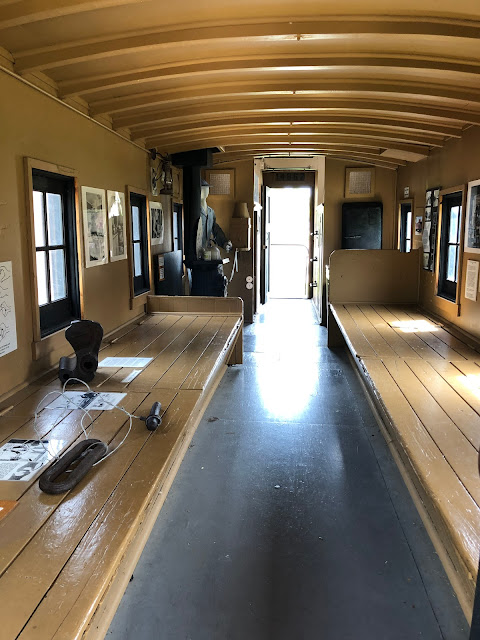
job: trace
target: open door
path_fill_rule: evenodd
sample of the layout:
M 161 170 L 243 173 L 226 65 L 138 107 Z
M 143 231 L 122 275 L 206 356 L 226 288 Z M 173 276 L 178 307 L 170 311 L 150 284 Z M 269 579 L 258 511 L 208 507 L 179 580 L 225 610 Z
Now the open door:
M 260 300 L 261 304 L 265 304 L 268 299 L 268 295 L 270 288 L 270 209 L 271 205 L 270 198 L 270 187 L 264 186 L 262 190 L 262 202 L 263 206 L 261 214 L 261 259 Z

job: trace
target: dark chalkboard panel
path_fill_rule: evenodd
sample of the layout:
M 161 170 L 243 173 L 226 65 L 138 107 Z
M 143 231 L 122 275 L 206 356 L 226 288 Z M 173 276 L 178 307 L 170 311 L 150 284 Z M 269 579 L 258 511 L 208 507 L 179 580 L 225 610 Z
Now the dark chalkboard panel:
M 164 259 L 164 274 L 165 280 L 159 281 L 158 256 L 153 256 L 155 287 L 155 295 L 183 295 L 182 281 L 183 265 L 183 254 L 181 250 L 163 253 Z
M 382 203 L 378 202 L 358 202 L 352 203 L 348 202 L 343 204 L 342 209 L 342 249 L 382 249 L 382 218 L 383 210 Z

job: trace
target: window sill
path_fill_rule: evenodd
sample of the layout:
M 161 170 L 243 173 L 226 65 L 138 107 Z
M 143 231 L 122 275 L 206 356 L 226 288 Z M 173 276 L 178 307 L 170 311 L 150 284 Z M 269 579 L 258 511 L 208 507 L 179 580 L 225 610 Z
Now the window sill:
M 436 294 L 434 302 L 435 306 L 445 312 L 450 314 L 455 313 L 457 317 L 460 315 L 460 304 L 444 297 L 438 294 Z
M 149 290 L 130 299 L 130 309 L 132 310 L 137 308 L 138 307 L 146 304 L 148 296 L 153 294 L 153 290 Z

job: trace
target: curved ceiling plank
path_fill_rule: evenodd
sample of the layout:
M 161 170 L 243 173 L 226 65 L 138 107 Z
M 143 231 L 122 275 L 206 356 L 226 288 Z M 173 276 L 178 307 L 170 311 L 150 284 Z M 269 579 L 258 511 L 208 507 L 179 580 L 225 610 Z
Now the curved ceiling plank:
M 367 68 L 384 68 L 388 71 L 396 69 L 422 71 L 427 78 L 429 71 L 436 70 L 455 72 L 461 74 L 472 74 L 475 78 L 480 71 L 480 61 L 462 61 L 444 58 L 430 59 L 419 56 L 404 57 L 398 56 L 387 57 L 373 54 L 369 56 L 347 56 L 340 54 L 329 57 L 322 55 L 296 58 L 278 56 L 266 58 L 260 54 L 258 58 L 217 60 L 192 62 L 188 64 L 168 64 L 142 69 L 127 73 L 121 73 L 61 81 L 58 85 L 60 96 L 64 98 L 77 95 L 84 96 L 100 91 L 125 87 L 133 87 L 136 91 L 140 85 L 170 78 L 184 78 L 191 82 L 193 78 L 212 75 L 216 72 L 225 71 L 232 73 L 248 70 L 270 70 L 274 72 L 303 71 L 307 69 L 318 72 L 324 70 L 343 69 L 350 71 L 353 75 Z
M 293 114 L 282 114 L 268 115 L 260 113 L 247 114 L 239 111 L 234 114 L 219 113 L 215 114 L 206 114 L 202 117 L 166 118 L 150 124 L 146 123 L 130 128 L 131 140 L 135 140 L 176 132 L 181 133 L 187 130 L 194 129 L 198 130 L 215 127 L 227 127 L 231 129 L 239 127 L 256 127 L 263 126 L 271 128 L 277 126 L 299 126 L 320 127 L 330 130 L 337 128 L 356 130 L 387 132 L 407 136 L 411 139 L 436 142 L 440 143 L 449 138 L 461 138 L 462 126 L 450 127 L 446 125 L 435 125 L 431 123 L 405 119 L 395 119 L 387 115 L 374 117 L 355 115 L 343 115 L 323 116 L 316 118 L 311 115 Z M 214 124 L 220 121 L 220 125 Z
M 175 153 L 193 149 L 221 147 L 231 147 L 262 148 L 266 149 L 295 147 L 304 148 L 320 148 L 325 149 L 332 148 L 338 150 L 362 151 L 373 153 L 380 153 L 387 148 L 402 152 L 413 153 L 426 157 L 429 153 L 428 148 L 420 148 L 415 145 L 405 145 L 401 144 L 381 145 L 370 140 L 361 139 L 353 140 L 348 136 L 340 136 L 327 141 L 310 139 L 301 140 L 279 136 L 266 140 L 264 136 L 252 134 L 251 136 L 207 137 L 185 142 L 179 141 L 163 145 L 162 148 L 169 153 Z
M 363 98 L 367 96 L 382 98 L 394 97 L 400 101 L 425 102 L 437 103 L 439 105 L 450 104 L 461 107 L 472 106 L 480 112 L 480 90 L 465 89 L 452 86 L 431 85 L 418 82 L 411 83 L 359 81 L 355 79 L 334 82 L 299 81 L 295 82 L 264 82 L 208 84 L 123 96 L 107 100 L 101 100 L 90 103 L 92 115 L 112 114 L 165 104 L 170 104 L 191 101 L 202 101 L 226 99 L 237 96 L 258 96 L 272 94 L 289 94 L 304 98 L 316 96 L 318 101 L 338 96 Z
M 309 157 L 313 158 L 319 154 L 314 153 L 308 154 L 302 151 L 286 153 L 282 152 L 269 152 L 262 154 L 257 151 L 246 152 L 218 154 L 216 158 L 214 154 L 213 165 L 214 167 L 231 164 L 233 162 L 252 161 L 256 158 L 261 158 L 267 160 L 270 158 L 293 158 L 297 157 L 303 160 Z M 396 163 L 386 162 L 375 157 L 374 158 L 359 156 L 350 157 L 341 155 L 342 153 L 326 151 L 323 155 L 342 160 L 368 165 L 373 165 L 392 170 L 396 170 L 400 166 L 406 166 L 405 162 Z
M 389 16 L 370 16 L 366 19 L 342 19 L 326 16 L 319 20 L 304 21 L 298 20 L 275 22 L 220 23 L 211 25 L 193 25 L 178 29 L 178 25 L 156 30 L 144 30 L 132 33 L 120 34 L 112 38 L 84 40 L 72 43 L 71 39 L 65 42 L 36 49 L 18 50 L 12 52 L 16 60 L 16 71 L 21 72 L 30 72 L 75 64 L 88 60 L 96 59 L 159 47 L 181 42 L 202 44 L 211 40 L 221 40 L 227 42 L 237 39 L 244 40 L 252 39 L 287 38 L 300 41 L 304 38 L 324 38 L 330 35 L 340 35 L 351 36 L 364 33 L 373 34 L 403 34 L 429 36 L 441 36 L 480 39 L 480 23 L 459 20 L 439 19 L 400 18 L 396 20 Z
M 144 0 L 92 0 L 88 1 L 68 0 L 38 0 L 16 1 L 15 0 L 0 8 L 0 30 L 67 15 L 71 15 L 79 13 L 98 9 L 142 2 Z
M 309 136 L 312 140 L 318 136 L 322 136 L 326 138 L 337 135 L 347 135 L 353 138 L 360 138 L 378 140 L 379 144 L 396 142 L 421 145 L 431 148 L 443 146 L 444 139 L 422 137 L 391 131 L 350 126 L 339 126 L 335 127 L 325 126 L 292 125 L 288 126 L 265 126 L 261 124 L 237 125 L 231 125 L 182 130 L 160 133 L 153 133 L 147 136 L 143 136 L 147 147 L 165 144 L 176 140 L 184 142 L 195 139 L 199 136 L 212 135 L 221 136 L 233 133 L 237 135 L 262 134 L 266 137 L 279 134 L 286 135 Z

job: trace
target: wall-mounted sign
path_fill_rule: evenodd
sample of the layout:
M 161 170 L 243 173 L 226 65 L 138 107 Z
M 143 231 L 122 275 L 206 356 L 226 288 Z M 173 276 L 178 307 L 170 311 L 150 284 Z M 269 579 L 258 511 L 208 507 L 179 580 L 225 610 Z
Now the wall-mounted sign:
M 479 274 L 479 268 L 480 262 L 472 260 L 468 260 L 467 265 L 465 287 L 465 298 L 473 301 L 477 301 L 477 297 Z
M 406 187 L 404 187 L 404 198 L 409 198 L 410 194 L 410 190 L 408 186 Z
M 0 357 L 1 357 L 17 349 L 16 319 L 14 297 L 12 270 L 12 261 L 7 262 L 0 262 Z
M 164 281 L 165 279 L 165 261 L 164 256 L 163 254 L 159 254 L 157 260 L 158 258 L 158 280 L 160 281 Z

